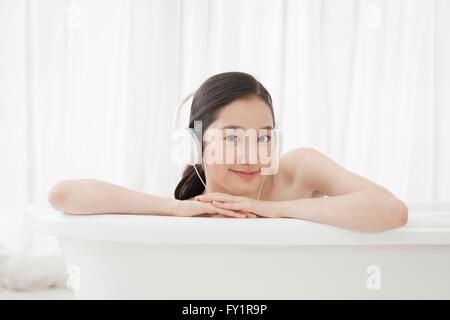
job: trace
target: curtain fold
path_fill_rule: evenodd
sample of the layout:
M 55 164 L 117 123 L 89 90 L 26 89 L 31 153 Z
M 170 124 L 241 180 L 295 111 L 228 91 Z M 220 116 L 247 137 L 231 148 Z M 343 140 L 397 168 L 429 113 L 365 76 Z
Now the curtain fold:
M 170 162 L 173 112 L 184 96 L 194 90 L 211 75 L 227 71 L 242 71 L 254 75 L 271 92 L 276 117 L 284 133 L 284 152 L 299 147 L 312 147 L 322 152 L 346 168 L 386 187 L 407 203 L 450 202 L 449 136 L 450 64 L 447 58 L 450 54 L 450 3 L 444 0 L 249 0 L 245 1 L 199 0 L 0 0 L 0 143 L 3 152 L 0 158 L 0 191 L 2 202 L 0 210 L 0 245 L 9 252 L 31 255 L 45 248 L 59 255 L 56 243 L 25 232 L 19 224 L 27 205 L 48 207 L 47 193 L 54 184 L 63 179 L 96 178 L 148 193 L 171 197 L 184 169 Z M 189 106 L 185 105 L 183 115 L 186 125 Z

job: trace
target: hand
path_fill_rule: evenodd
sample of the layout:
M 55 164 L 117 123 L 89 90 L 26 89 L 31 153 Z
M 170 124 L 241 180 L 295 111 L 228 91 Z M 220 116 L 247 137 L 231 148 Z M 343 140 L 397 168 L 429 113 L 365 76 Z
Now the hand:
M 217 208 L 231 210 L 242 213 L 246 214 L 251 217 L 258 217 L 277 218 L 281 218 L 281 216 L 274 208 L 272 203 L 268 201 L 262 201 L 240 196 L 233 196 L 228 194 L 222 193 L 212 193 L 208 194 L 195 197 L 196 200 L 205 203 L 212 203 L 213 206 Z
M 221 217 L 225 217 L 246 218 L 247 216 L 246 214 L 222 208 L 215 207 L 212 203 L 195 201 L 187 200 L 178 200 L 173 211 L 173 216 L 182 216 L 186 217 L 193 216 L 200 216 Z

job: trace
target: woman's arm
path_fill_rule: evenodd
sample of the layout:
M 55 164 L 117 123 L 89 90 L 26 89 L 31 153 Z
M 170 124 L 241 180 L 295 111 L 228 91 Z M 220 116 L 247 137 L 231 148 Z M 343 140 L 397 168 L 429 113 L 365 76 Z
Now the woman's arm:
M 310 148 L 297 148 L 286 154 L 286 166 L 290 168 L 299 189 L 308 189 L 330 196 L 326 198 L 302 199 L 291 201 L 282 201 L 277 203 L 281 217 L 291 217 L 326 223 L 350 229 L 370 232 L 383 231 L 401 226 L 407 223 L 408 215 L 408 209 L 406 205 L 389 191 L 381 186 L 344 168 L 317 150 Z
M 324 198 L 305 199 L 301 199 L 289 201 L 277 201 L 269 204 L 278 215 L 279 217 L 298 218 L 306 220 L 329 224 L 352 230 L 368 232 L 379 232 L 399 227 L 406 224 L 408 215 L 408 209 L 402 202 L 393 196 L 386 193 L 383 189 L 377 188 L 370 188 L 348 194 Z
M 345 169 L 321 153 L 311 148 L 299 148 L 291 151 L 283 156 L 283 168 L 293 176 L 294 186 L 300 192 L 305 189 L 330 196 L 326 198 L 312 198 L 283 201 L 263 201 L 217 193 L 207 194 L 195 198 L 200 201 L 211 202 L 219 208 L 249 212 L 264 217 L 280 218 L 285 217 L 296 218 L 329 224 L 353 230 L 369 232 L 377 232 L 399 227 L 407 223 L 408 215 L 408 207 L 385 188 L 373 182 Z
M 174 215 L 179 200 L 163 197 L 156 196 L 128 189 L 114 184 L 99 180 L 91 179 L 75 179 L 73 180 L 64 180 L 57 183 L 50 191 L 48 195 L 48 199 L 51 205 L 56 209 L 67 213 L 80 214 L 113 213 L 152 214 L 163 215 Z
M 264 217 L 275 218 L 295 218 L 328 224 L 352 230 L 367 232 L 379 232 L 399 227 L 407 223 L 408 215 L 408 209 L 402 202 L 381 188 L 369 188 L 348 194 L 324 198 L 313 198 L 282 201 L 264 201 L 242 197 L 219 193 L 208 194 L 197 197 L 197 200 L 204 202 L 210 202 L 215 206 L 219 208 L 251 213 Z
M 184 200 L 180 200 L 152 195 L 125 188 L 114 184 L 99 180 L 91 179 L 76 179 L 74 180 L 64 180 L 57 183 L 50 191 L 48 195 L 48 199 L 52 206 L 57 210 L 72 214 L 90 214 L 113 213 L 177 216 L 194 216 L 211 215 L 215 216 L 220 214 L 228 217 L 243 218 L 247 217 L 247 214 L 243 214 L 229 210 L 218 208 L 209 203 L 199 203 L 195 201 Z

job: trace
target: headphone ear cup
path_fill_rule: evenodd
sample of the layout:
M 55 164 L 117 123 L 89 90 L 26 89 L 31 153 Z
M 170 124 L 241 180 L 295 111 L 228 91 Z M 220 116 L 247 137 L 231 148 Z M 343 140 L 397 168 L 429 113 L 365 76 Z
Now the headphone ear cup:
M 201 164 L 202 162 L 202 147 L 199 140 L 195 134 L 193 128 L 185 128 L 185 129 L 188 133 L 189 137 L 190 151 L 189 163 L 190 165 Z
M 274 133 L 275 137 L 276 137 L 274 141 L 275 142 L 274 149 L 275 150 L 277 151 L 277 155 L 280 156 L 282 151 L 282 145 L 283 143 L 282 138 L 282 134 L 280 130 L 275 128 L 273 129 Z
M 275 129 L 277 137 L 276 141 L 277 145 L 276 146 L 278 149 L 278 156 L 281 156 L 283 145 L 283 140 L 282 131 L 281 133 L 279 122 L 275 120 L 274 127 L 274 131 Z
M 279 156 L 281 156 L 283 144 L 283 136 L 281 130 L 279 130 Z

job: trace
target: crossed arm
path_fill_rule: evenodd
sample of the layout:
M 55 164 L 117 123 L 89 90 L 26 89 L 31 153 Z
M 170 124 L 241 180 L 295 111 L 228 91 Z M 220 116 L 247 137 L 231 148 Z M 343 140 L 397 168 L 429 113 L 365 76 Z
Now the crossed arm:
M 197 200 L 209 202 L 220 208 L 247 212 L 266 217 L 277 217 L 296 218 L 329 224 L 353 230 L 369 232 L 377 232 L 399 227 L 407 223 L 408 215 L 408 209 L 404 203 L 383 187 L 345 169 L 315 149 L 307 148 L 297 148 L 284 155 L 285 167 L 293 173 L 298 187 L 302 186 L 330 196 L 326 198 L 313 198 L 284 201 L 262 201 L 241 197 L 232 196 L 224 194 L 210 194 L 197 198 Z M 298 169 L 302 165 L 302 170 Z
M 198 198 L 199 201 L 210 202 L 215 206 L 225 209 L 251 213 L 262 217 L 281 218 L 295 218 L 328 224 L 352 230 L 368 232 L 377 232 L 384 231 L 402 226 L 407 223 L 407 209 L 401 201 L 388 194 L 382 188 L 369 188 L 359 191 L 353 192 L 349 194 L 325 198 L 302 199 L 286 201 L 263 201 L 234 196 L 223 194 L 209 194 Z
M 49 201 L 55 209 L 68 213 L 79 214 L 118 213 L 188 216 L 214 215 L 243 218 L 248 217 L 298 218 L 337 226 L 358 231 L 377 232 L 399 227 L 407 223 L 408 209 L 405 204 L 384 188 L 343 168 L 316 150 L 308 148 L 298 148 L 283 155 L 283 168 L 293 173 L 298 188 L 307 188 L 329 196 L 324 198 L 301 199 L 286 201 L 264 201 L 218 193 L 207 194 L 201 197 L 196 197 L 196 201 L 183 201 L 146 194 L 103 181 L 92 179 L 65 180 L 58 183 L 51 189 L 48 195 Z

